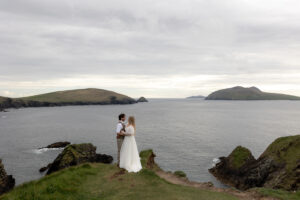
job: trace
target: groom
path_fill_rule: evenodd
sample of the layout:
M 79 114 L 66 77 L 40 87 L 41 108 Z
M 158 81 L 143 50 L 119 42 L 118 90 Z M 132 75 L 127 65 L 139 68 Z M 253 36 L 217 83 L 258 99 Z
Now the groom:
M 124 139 L 125 128 L 126 124 L 125 126 L 126 115 L 122 113 L 122 114 L 119 115 L 119 122 L 118 122 L 116 131 L 117 135 L 117 139 L 118 155 L 118 167 L 120 163 L 120 152 Z

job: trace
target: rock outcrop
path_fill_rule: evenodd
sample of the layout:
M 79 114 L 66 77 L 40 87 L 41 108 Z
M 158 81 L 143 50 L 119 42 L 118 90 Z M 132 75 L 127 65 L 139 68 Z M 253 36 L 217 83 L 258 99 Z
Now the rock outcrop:
M 7 175 L 7 174 L 2 163 L 2 161 L 0 158 L 0 195 L 12 189 L 15 185 L 15 179 L 11 176 L 13 175 Z
M 238 147 L 227 157 L 221 157 L 219 163 L 213 168 L 209 170 L 211 173 L 224 183 L 229 184 L 239 189 L 244 190 L 255 187 L 263 187 L 276 189 L 293 190 L 300 190 L 300 135 L 295 135 L 297 136 L 282 137 L 275 140 L 256 161 L 249 150 L 243 147 Z
M 103 154 L 97 154 L 96 151 L 96 147 L 89 143 L 85 144 L 75 144 L 69 145 L 64 149 L 62 153 L 59 154 L 55 160 L 46 167 L 40 168 L 40 172 L 46 171 L 48 168 L 47 174 L 50 174 L 54 172 L 68 167 L 77 165 L 88 162 L 112 163 L 113 160 L 112 156 Z
M 64 142 L 56 142 L 45 147 L 44 147 L 40 149 L 47 148 L 63 148 L 72 143 L 66 141 Z
M 155 164 L 155 159 L 156 155 L 154 154 L 152 149 L 148 149 L 148 150 L 141 151 L 140 153 L 141 163 L 143 168 L 147 168 L 152 169 L 156 167 L 158 167 L 156 163 Z
M 148 102 L 148 101 L 145 97 L 141 97 L 136 101 L 139 102 Z

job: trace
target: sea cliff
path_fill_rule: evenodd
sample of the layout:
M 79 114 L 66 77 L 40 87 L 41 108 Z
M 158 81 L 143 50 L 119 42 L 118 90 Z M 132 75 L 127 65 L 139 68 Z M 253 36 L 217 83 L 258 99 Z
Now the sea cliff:
M 300 134 L 295 136 L 282 137 L 275 140 L 264 152 L 258 159 L 255 159 L 248 149 L 240 146 L 234 149 L 228 157 L 221 157 L 219 162 L 214 168 L 210 169 L 210 172 L 223 182 L 231 185 L 239 189 L 245 190 L 251 188 L 258 187 L 262 187 L 274 189 L 281 189 L 291 191 L 295 191 L 300 190 Z

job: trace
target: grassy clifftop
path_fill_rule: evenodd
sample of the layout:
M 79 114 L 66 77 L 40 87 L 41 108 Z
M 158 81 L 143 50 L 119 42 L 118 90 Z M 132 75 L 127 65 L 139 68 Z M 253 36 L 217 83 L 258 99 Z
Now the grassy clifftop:
M 138 173 L 128 173 L 124 170 L 119 169 L 116 165 L 96 163 L 86 163 L 78 166 L 67 168 L 44 177 L 39 180 L 29 182 L 19 186 L 8 193 L 0 196 L 0 200 L 55 200 L 59 199 L 78 200 L 94 200 L 98 199 L 109 200 L 141 200 L 197 200 L 233 200 L 242 199 L 247 200 L 251 199 L 256 200 L 276 200 L 273 198 L 285 200 L 295 200 L 300 198 L 300 192 L 293 193 L 285 191 L 262 188 L 255 188 L 248 192 L 243 192 L 231 189 L 220 189 L 212 187 L 203 187 L 202 183 L 191 182 L 184 178 L 179 178 L 176 175 L 172 176 L 172 173 L 164 172 L 155 164 L 154 159 L 155 156 L 151 150 L 147 150 L 140 153 L 143 169 Z
M 210 200 L 235 200 L 239 198 L 224 192 L 219 192 L 172 184 L 161 178 L 155 172 L 156 167 L 151 157 L 152 151 L 148 150 L 141 153 L 143 168 L 139 173 L 129 173 L 119 169 L 116 165 L 95 163 L 89 163 L 74 167 L 69 168 L 59 171 L 35 181 L 30 182 L 17 187 L 10 192 L 0 197 L 1 200 L 55 200 L 59 199 L 78 200 L 94 200 L 99 199 L 120 200 L 118 199 L 127 200 L 174 200 L 172 199 L 197 200 L 201 199 Z

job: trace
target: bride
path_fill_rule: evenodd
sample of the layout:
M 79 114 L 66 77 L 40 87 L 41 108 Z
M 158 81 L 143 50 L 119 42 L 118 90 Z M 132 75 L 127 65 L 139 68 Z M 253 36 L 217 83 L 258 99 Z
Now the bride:
M 124 168 L 125 169 L 129 172 L 137 172 L 141 170 L 142 168 L 139 155 L 135 138 L 135 118 L 131 116 L 128 119 L 128 124 L 125 129 L 126 130 L 125 134 L 124 132 L 125 138 L 122 145 L 120 153 L 120 168 Z

